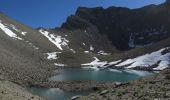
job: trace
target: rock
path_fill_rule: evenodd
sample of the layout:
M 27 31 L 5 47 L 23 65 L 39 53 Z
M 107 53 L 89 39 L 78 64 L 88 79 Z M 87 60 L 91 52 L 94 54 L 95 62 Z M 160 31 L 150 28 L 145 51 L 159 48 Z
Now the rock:
M 110 91 L 107 90 L 103 90 L 100 94 L 100 95 L 104 95 Z
M 116 82 L 115 85 L 118 86 L 122 85 L 122 83 L 120 82 Z
M 72 99 L 70 100 L 76 100 L 82 96 L 74 96 L 70 98 Z

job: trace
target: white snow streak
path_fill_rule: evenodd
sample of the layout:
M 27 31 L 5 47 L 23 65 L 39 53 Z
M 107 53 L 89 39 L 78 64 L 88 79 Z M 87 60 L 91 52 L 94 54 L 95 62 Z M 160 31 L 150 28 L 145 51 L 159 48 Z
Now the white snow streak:
M 107 64 L 107 62 L 106 61 L 102 62 L 100 62 L 100 60 L 96 57 L 94 57 L 95 60 L 90 63 L 82 64 L 80 65 L 85 66 L 89 66 L 84 68 L 88 68 L 97 69 L 103 67 L 105 67 L 103 66 Z
M 54 65 L 61 67 L 64 67 L 68 65 L 58 63 L 54 63 Z
M 68 46 L 67 42 L 68 44 L 69 41 L 64 38 L 63 38 L 60 36 L 56 36 L 53 34 L 51 34 L 47 31 L 45 31 L 41 29 L 41 30 L 38 31 L 45 36 L 47 39 L 48 37 L 48 40 L 58 47 L 60 50 L 63 50 L 62 46 Z
M 87 51 L 84 51 L 85 54 L 86 52 L 86 54 L 91 52 Z
M 101 49 L 98 53 L 98 55 L 110 55 L 110 53 L 106 53 L 102 50 Z
M 11 25 L 11 28 L 17 32 L 18 32 L 25 36 L 27 32 L 24 32 L 20 30 L 13 25 L 11 23 L 10 27 Z
M 19 37 L 13 32 L 9 29 L 8 28 L 8 27 L 2 24 L 1 19 L 0 22 L 0 27 L 2 30 L 3 31 L 9 36 L 16 39 L 23 40 L 23 39 Z

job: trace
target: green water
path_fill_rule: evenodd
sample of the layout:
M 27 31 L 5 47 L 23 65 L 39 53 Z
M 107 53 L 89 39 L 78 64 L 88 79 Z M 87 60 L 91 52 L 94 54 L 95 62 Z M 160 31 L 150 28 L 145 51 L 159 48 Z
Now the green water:
M 60 75 L 54 76 L 48 79 L 51 81 L 68 81 L 85 80 L 83 81 L 87 80 L 104 81 L 110 81 L 125 82 L 137 79 L 141 77 L 152 75 L 154 74 L 151 72 L 143 71 L 127 70 L 123 70 L 107 69 L 99 70 L 85 69 L 79 68 L 77 69 L 64 69 L 62 74 Z M 72 97 L 78 95 L 87 95 L 92 92 L 87 91 L 85 92 L 69 92 L 63 91 L 59 89 L 55 89 L 53 88 L 49 89 L 41 88 L 29 88 L 29 92 L 30 91 L 34 94 L 47 98 L 49 100 L 67 100 Z

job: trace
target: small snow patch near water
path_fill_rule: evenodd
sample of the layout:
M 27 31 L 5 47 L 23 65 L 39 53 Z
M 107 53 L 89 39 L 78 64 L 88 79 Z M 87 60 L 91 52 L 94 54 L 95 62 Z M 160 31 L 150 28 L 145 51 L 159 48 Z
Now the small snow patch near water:
M 54 65 L 61 67 L 63 67 L 68 66 L 66 64 L 54 63 Z
M 160 63 L 159 63 L 157 68 L 153 68 L 153 70 L 162 70 L 168 67 L 169 67 L 170 61 L 170 54 L 169 52 L 163 55 L 162 56 L 162 51 L 167 50 L 165 49 L 170 49 L 168 48 L 164 48 L 158 51 L 154 52 L 153 52 L 149 54 L 147 54 L 137 57 L 133 59 L 129 59 L 115 66 L 121 67 L 119 66 L 128 66 L 125 68 L 129 68 L 142 67 L 150 67 L 156 64 L 160 61 Z
M 94 57 L 95 60 L 90 63 L 82 64 L 80 65 L 84 66 L 88 66 L 83 68 L 90 68 L 98 70 L 98 68 L 103 67 L 105 67 L 103 66 L 107 64 L 107 62 L 106 61 L 102 62 L 100 62 L 100 60 L 96 57 Z
M 89 63 L 83 64 L 80 65 L 82 66 L 86 66 L 82 68 L 89 68 L 97 70 L 105 68 L 107 68 L 107 67 L 118 63 L 122 61 L 120 60 L 111 62 L 105 61 L 101 61 L 96 57 L 94 57 L 95 60 Z

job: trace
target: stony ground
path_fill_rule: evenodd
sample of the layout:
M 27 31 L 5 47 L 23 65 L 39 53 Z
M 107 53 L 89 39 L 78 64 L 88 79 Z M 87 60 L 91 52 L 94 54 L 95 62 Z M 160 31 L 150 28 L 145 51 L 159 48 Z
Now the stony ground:
M 25 89 L 18 85 L 8 81 L 0 80 L 0 100 L 46 100 L 42 98 L 34 95 L 26 91 Z
M 170 69 L 168 69 L 158 74 L 154 75 L 154 76 L 143 78 L 140 79 L 135 81 L 120 85 L 121 86 L 115 87 L 110 87 L 109 89 L 105 89 L 89 95 L 89 96 L 82 97 L 77 100 L 152 100 L 156 99 L 163 100 L 169 100 L 170 98 Z

